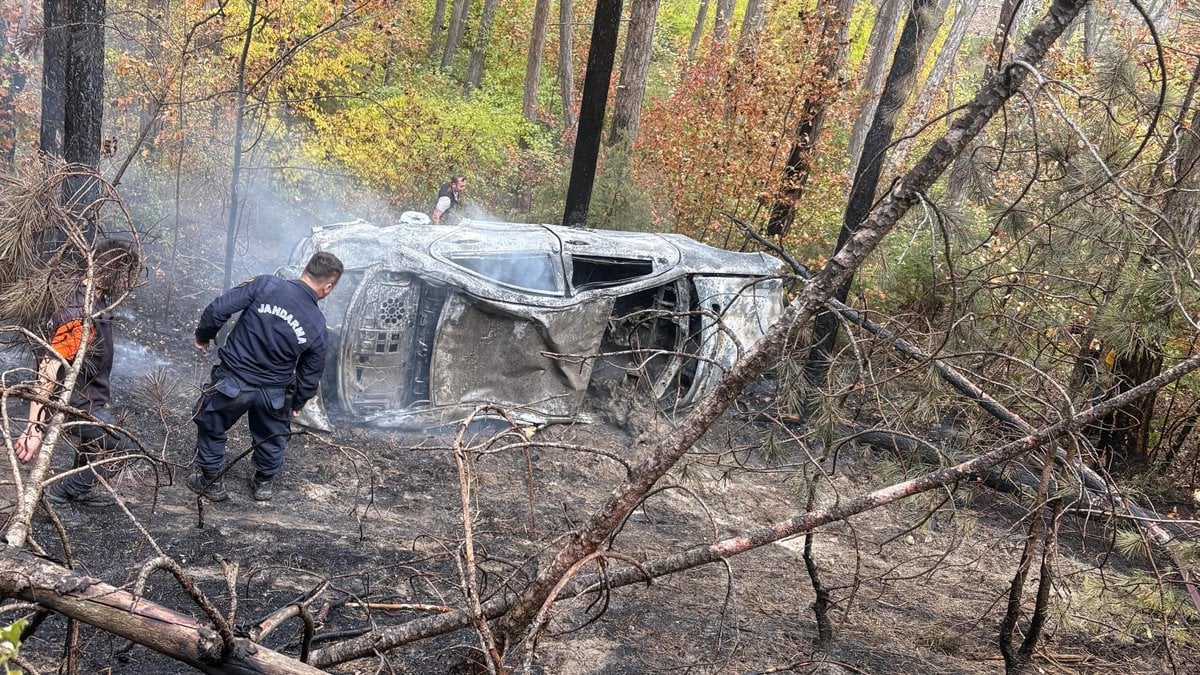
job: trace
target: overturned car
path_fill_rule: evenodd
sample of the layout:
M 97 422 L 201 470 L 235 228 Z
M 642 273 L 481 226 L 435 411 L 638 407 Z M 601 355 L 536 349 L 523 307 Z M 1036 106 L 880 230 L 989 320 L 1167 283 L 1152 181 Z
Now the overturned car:
M 316 228 L 297 245 L 283 274 L 296 277 L 311 254 L 321 249 L 337 255 L 347 268 L 339 286 L 324 302 L 332 339 L 320 395 L 310 403 L 301 420 L 318 427 L 328 426 L 327 411 L 385 427 L 425 428 L 461 420 L 474 413 L 508 418 L 529 425 L 576 420 L 594 377 L 630 378 L 664 408 L 681 409 L 695 403 L 783 312 L 781 261 L 766 254 L 727 252 L 678 235 L 577 229 L 550 225 L 468 221 L 452 227 L 432 226 L 422 214 L 406 214 L 399 224 L 382 227 L 361 220 Z

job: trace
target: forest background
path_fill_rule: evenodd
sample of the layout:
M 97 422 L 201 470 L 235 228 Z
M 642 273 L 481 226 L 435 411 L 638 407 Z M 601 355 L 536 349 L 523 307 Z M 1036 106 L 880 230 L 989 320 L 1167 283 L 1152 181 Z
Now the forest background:
M 829 265 L 879 205 L 927 167 L 917 160 L 959 131 L 948 123 L 984 83 L 1026 73 L 1024 85 L 943 174 L 933 173 L 880 245 L 833 295 L 886 327 L 883 333 L 841 312 L 848 335 L 831 311 L 800 342 L 807 355 L 773 363 L 786 386 L 783 414 L 802 417 L 816 439 L 844 433 L 848 419 L 888 428 L 896 440 L 950 427 L 958 448 L 997 447 L 1009 434 L 1076 419 L 1080 409 L 1116 400 L 1115 408 L 1071 431 L 1067 465 L 1094 491 L 1093 471 L 1120 477 L 1120 491 L 1186 522 L 1197 480 L 1197 381 L 1171 366 L 1194 363 L 1198 321 L 1194 256 L 1200 225 L 1197 172 L 1200 15 L 1184 1 L 1088 3 L 1041 62 L 1001 65 L 1047 11 L 1084 3 L 845 0 L 836 3 L 643 0 L 628 4 L 588 224 L 597 227 L 680 232 L 728 249 L 767 246 L 795 261 L 797 274 Z M 289 240 L 315 225 L 361 217 L 385 223 L 408 209 L 428 211 L 439 184 L 458 172 L 469 176 L 468 212 L 506 220 L 560 222 L 568 186 L 594 5 L 586 2 L 248 0 L 168 3 L 98 3 L 103 23 L 103 128 L 95 167 L 119 192 L 150 249 L 154 277 L 181 286 L 175 266 L 180 245 L 225 240 L 241 268 L 225 270 L 225 282 L 265 264 L 255 247 L 264 239 Z M 14 172 L 37 165 L 49 143 L 41 101 L 42 7 L 25 0 L 1 6 L 0 144 Z M 1052 533 L 1066 505 L 1045 475 L 1025 488 L 1035 489 L 1025 553 L 1013 582 L 1016 614 L 1032 560 L 1058 546 Z M 1159 600 L 1152 610 L 1169 640 L 1186 641 L 1187 564 L 1194 564 L 1195 549 L 1173 548 L 1177 578 L 1156 577 Z M 974 397 L 995 417 L 997 399 L 1016 416 L 998 425 L 944 385 L 949 363 L 990 393 Z M 867 334 L 904 336 L 919 365 L 910 365 Z M 1126 545 L 1151 551 L 1176 542 L 1137 531 Z

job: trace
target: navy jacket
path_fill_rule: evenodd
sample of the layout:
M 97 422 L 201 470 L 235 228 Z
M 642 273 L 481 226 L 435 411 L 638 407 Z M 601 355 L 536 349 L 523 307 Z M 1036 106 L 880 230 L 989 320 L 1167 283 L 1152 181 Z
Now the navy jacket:
M 242 310 L 242 315 L 218 353 L 225 368 L 245 383 L 261 387 L 282 387 L 295 383 L 291 408 L 298 411 L 316 394 L 324 368 L 327 338 L 325 317 L 318 306 L 316 293 L 300 280 L 288 280 L 264 274 L 234 288 L 210 302 L 203 313 L 195 333 L 197 341 L 207 342 L 215 338 L 219 330 L 236 313 Z

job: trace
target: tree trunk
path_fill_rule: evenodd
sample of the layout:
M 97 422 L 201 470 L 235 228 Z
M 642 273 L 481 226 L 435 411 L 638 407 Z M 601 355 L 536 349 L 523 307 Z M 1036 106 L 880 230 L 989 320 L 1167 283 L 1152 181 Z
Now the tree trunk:
M 212 627 L 122 590 L 54 564 L 24 551 L 9 548 L 0 553 L 0 593 L 7 597 L 19 598 L 122 637 L 189 665 L 202 672 L 218 674 L 317 674 L 322 671 L 239 637 L 238 645 L 228 657 L 221 657 L 222 642 Z
M 436 0 L 431 25 L 431 32 L 430 41 L 428 49 L 428 57 L 431 62 L 436 59 L 441 49 L 441 40 L 444 29 L 446 0 Z
M 44 0 L 43 9 L 44 32 L 43 41 L 43 70 L 40 129 L 40 151 L 50 157 L 61 157 L 63 152 L 63 137 L 66 91 L 66 74 L 69 49 L 69 0 Z
M 536 579 L 521 591 L 513 607 L 502 620 L 500 630 L 510 642 L 524 633 L 561 579 L 580 561 L 595 552 L 662 477 L 729 407 L 751 380 L 780 362 L 796 333 L 851 275 L 899 220 L 937 180 L 953 160 L 1024 83 L 1029 74 L 1026 68 L 1015 68 L 984 82 L 981 89 L 943 136 L 907 174 L 900 178 L 861 224 L 855 237 L 837 252 L 785 310 L 779 322 L 726 373 L 711 393 L 702 399 L 672 431 L 655 444 L 648 454 L 633 467 L 630 481 L 613 492 L 589 520 L 571 534 L 553 559 L 540 567 Z M 1036 66 L 1088 0 L 1054 0 L 1048 13 L 1028 37 L 1013 58 Z M 373 640 L 367 648 L 380 648 L 380 640 Z M 1188 364 L 1193 368 L 1200 360 Z
M 849 175 L 855 175 L 868 128 L 879 100 L 879 92 L 885 76 L 900 15 L 901 0 L 882 0 L 867 45 L 869 57 L 866 74 L 861 89 L 865 97 L 859 114 L 851 131 L 848 150 L 849 156 Z
M 440 66 L 443 71 L 450 69 L 453 64 L 465 30 L 467 8 L 469 0 L 454 0 L 446 41 L 441 59 Z
M 716 0 L 716 7 L 713 38 L 714 42 L 718 42 L 726 40 L 729 35 L 732 22 L 734 6 L 734 0 Z
M 63 157 L 66 162 L 96 169 L 100 160 L 104 97 L 104 50 L 105 0 L 71 0 L 70 5 L 70 21 L 68 34 L 69 52 L 67 60 L 63 122 Z M 79 209 L 90 209 L 99 196 L 99 186 L 94 176 L 72 175 L 65 181 L 67 201 Z M 87 218 L 93 220 L 96 214 L 90 211 Z
M 27 78 L 24 59 L 20 56 L 16 47 L 16 41 L 19 34 L 19 28 L 0 16 L 0 82 L 7 80 L 9 86 L 0 88 L 4 92 L 0 96 L 0 156 L 5 164 L 10 165 L 14 162 L 17 138 L 16 130 L 17 126 L 16 101 L 25 88 Z
M 541 73 L 541 67 L 546 38 L 549 9 L 549 0 L 536 0 L 534 11 L 530 45 L 527 61 L 522 102 L 523 115 L 528 122 L 533 123 L 538 122 L 537 111 L 538 95 Z
M 575 125 L 573 94 L 574 96 L 573 42 L 573 12 L 571 0 L 559 0 L 559 43 L 558 80 L 561 98 L 563 123 L 564 129 L 569 129 Z
M 871 210 L 884 163 L 886 149 L 891 140 L 897 116 L 912 92 L 924 53 L 930 45 L 940 19 L 937 15 L 938 4 L 933 0 L 913 0 L 870 128 L 867 132 L 835 250 L 841 249 L 855 234 Z M 806 384 L 815 389 L 825 383 L 839 326 L 838 318 L 832 312 L 822 311 L 816 319 L 813 335 L 813 344 L 805 370 Z M 845 302 L 853 277 L 848 277 L 836 291 L 834 297 L 839 301 Z
M 571 177 L 567 193 L 563 219 L 563 225 L 583 228 L 586 224 L 603 130 L 604 119 L 621 17 L 622 0 L 597 0 L 581 105 L 578 130 L 572 161 Z
M 752 49 L 757 40 L 758 35 L 765 25 L 765 12 L 766 0 L 747 0 L 747 4 L 739 38 L 739 48 L 745 50 Z M 823 4 L 818 6 L 818 12 L 825 6 Z
M 700 0 L 700 4 L 698 9 L 697 18 L 689 43 L 687 55 L 687 63 L 693 62 L 700 42 L 707 19 L 707 14 L 710 0 Z
M 636 140 L 640 119 L 640 115 L 653 48 L 653 40 L 659 0 L 632 0 L 630 21 L 626 37 L 608 142 L 609 145 L 631 144 Z
M 959 0 L 956 7 L 954 22 L 931 70 L 916 98 L 909 114 L 909 121 L 892 153 L 891 165 L 898 168 L 902 165 L 915 140 L 916 135 L 924 124 L 940 89 L 954 65 L 966 33 L 979 6 L 974 0 Z
M 830 9 L 822 5 L 824 16 L 822 20 L 820 49 L 824 50 L 824 56 L 813 76 L 824 79 L 824 86 L 814 86 L 804 102 L 784 171 L 783 182 L 779 195 L 772 204 L 766 231 L 770 235 L 786 236 L 794 219 L 796 204 L 801 197 L 810 174 L 812 157 L 823 129 L 825 114 L 829 105 L 837 96 L 844 85 L 844 74 L 849 20 L 854 0 L 840 0 Z
M 247 96 L 245 82 L 245 68 L 257 18 L 256 14 L 257 0 L 250 0 L 249 14 L 245 37 L 237 68 L 237 85 L 236 89 L 237 101 L 230 189 L 229 208 L 225 247 L 223 290 L 232 288 L 232 271 L 240 210 L 239 188 L 243 147 L 243 131 L 247 106 Z
M 465 94 L 469 97 L 472 91 L 480 86 L 483 74 L 485 57 L 499 0 L 485 0 L 480 25 L 479 31 L 469 65 L 465 86 Z

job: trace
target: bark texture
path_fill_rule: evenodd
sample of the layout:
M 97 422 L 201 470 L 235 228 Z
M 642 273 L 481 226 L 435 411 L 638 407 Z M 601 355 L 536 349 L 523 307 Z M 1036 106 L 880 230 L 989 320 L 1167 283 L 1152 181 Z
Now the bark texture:
M 465 85 L 465 92 L 469 95 L 475 89 L 480 87 L 484 69 L 486 53 L 490 40 L 492 29 L 499 0 L 485 0 L 478 33 L 468 69 Z
M 940 22 L 939 4 L 933 0 L 913 0 L 873 119 L 864 143 L 835 250 L 847 244 L 870 212 L 883 168 L 886 150 L 891 141 L 897 117 L 914 88 L 919 67 Z M 805 378 L 810 387 L 821 387 L 826 379 L 834 346 L 838 334 L 839 322 L 833 313 L 823 310 L 815 322 L 812 348 L 805 369 Z M 845 302 L 853 277 L 847 277 L 836 290 L 834 297 L 839 301 Z
M 451 15 L 445 43 L 440 64 L 441 70 L 448 70 L 453 64 L 465 30 L 467 8 L 469 0 L 454 0 L 452 7 Z
M 649 68 L 653 51 L 653 40 L 659 0 L 632 0 L 629 25 L 621 62 L 620 73 L 608 141 L 610 145 L 621 143 L 632 144 L 636 139 Z
M 622 0 L 597 0 L 582 98 L 579 122 L 563 219 L 564 226 L 585 227 L 593 187 L 615 54 L 621 14 Z
M 849 172 L 851 176 L 855 175 L 867 132 L 878 102 L 894 40 L 900 18 L 901 0 L 882 0 L 868 40 L 868 53 L 867 70 L 861 86 L 861 92 L 864 96 L 861 110 L 852 127 L 848 150 L 849 158 Z
M 549 10 L 549 0 L 536 0 L 534 11 L 530 45 L 527 60 L 522 103 L 522 108 L 525 119 L 531 123 L 537 123 L 537 110 L 538 92 L 540 81 L 542 60 L 545 44 Z
M 223 674 L 316 674 L 320 671 L 299 661 L 239 638 L 232 654 L 224 658 L 220 655 L 222 643 L 214 629 L 191 618 L 23 551 L 7 547 L 0 555 L 0 594 L 35 603 L 60 614 L 102 629 L 180 661 L 206 673 Z
M 559 0 L 559 42 L 558 81 L 560 90 L 563 125 L 565 129 L 569 129 L 575 125 L 576 121 L 574 113 L 573 11 L 572 0 Z

